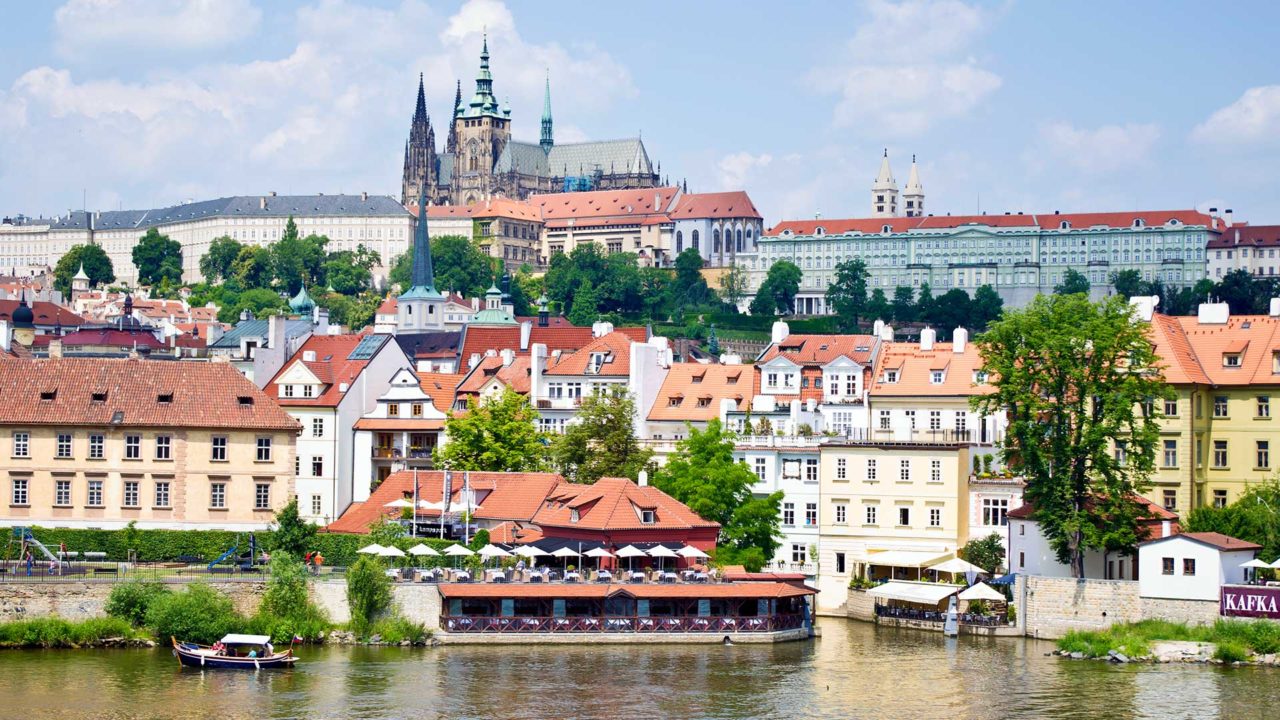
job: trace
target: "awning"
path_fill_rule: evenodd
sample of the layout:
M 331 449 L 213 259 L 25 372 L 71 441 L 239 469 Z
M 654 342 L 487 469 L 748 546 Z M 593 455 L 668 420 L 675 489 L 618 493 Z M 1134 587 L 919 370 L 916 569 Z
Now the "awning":
M 222 643 L 228 645 L 264 645 L 270 641 L 270 636 L 266 635 L 228 634 L 221 639 Z
M 936 605 L 944 599 L 960 591 L 960 587 L 947 584 L 902 582 L 894 581 L 878 586 L 867 591 L 867 594 L 878 598 L 925 604 Z
M 950 573 L 965 573 L 972 572 L 985 575 L 990 574 L 984 569 L 960 558 L 952 558 L 941 563 L 928 566 L 926 569 L 939 572 Z
M 1003 576 L 987 581 L 990 585 L 1009 585 L 1014 583 L 1016 579 L 1016 573 L 1010 573 Z
M 952 554 L 945 552 L 888 550 L 869 555 L 866 561 L 868 565 L 914 568 L 922 568 L 939 562 L 948 558 Z
M 966 589 L 959 594 L 958 599 L 967 601 L 980 600 L 1004 602 L 1008 599 L 1001 593 L 988 585 L 984 583 L 978 583 Z

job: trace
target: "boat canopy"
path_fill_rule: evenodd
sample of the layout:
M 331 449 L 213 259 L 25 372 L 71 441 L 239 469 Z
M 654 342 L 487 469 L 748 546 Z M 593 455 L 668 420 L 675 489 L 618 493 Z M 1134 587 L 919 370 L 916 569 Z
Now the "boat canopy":
M 228 634 L 221 639 L 221 642 L 226 645 L 255 645 L 260 646 L 264 645 L 270 641 L 270 636 L 266 635 L 258 635 L 236 634 Z

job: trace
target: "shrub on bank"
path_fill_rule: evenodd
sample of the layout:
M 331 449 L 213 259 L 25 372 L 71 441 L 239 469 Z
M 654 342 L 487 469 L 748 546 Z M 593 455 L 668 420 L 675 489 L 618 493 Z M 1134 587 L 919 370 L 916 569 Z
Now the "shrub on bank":
M 129 639 L 136 638 L 138 634 L 127 621 L 115 617 L 97 618 L 75 622 L 56 617 L 29 620 L 0 624 L 0 648 L 75 648 L 117 638 Z
M 391 606 L 391 593 L 390 580 L 385 573 L 384 567 L 380 561 L 368 556 L 359 559 L 347 572 L 347 596 L 350 612 L 352 629 L 360 636 L 366 636 L 375 619 Z
M 147 626 L 163 641 L 167 641 L 170 637 L 203 644 L 212 644 L 228 633 L 238 631 L 243 625 L 245 620 L 236 612 L 231 599 L 207 585 L 192 583 L 184 591 L 157 596 L 150 604 L 146 616 Z
M 124 620 L 134 626 L 141 626 L 145 624 L 147 611 L 153 601 L 157 598 L 170 592 L 168 587 L 159 582 L 134 580 L 116 585 L 112 590 L 104 607 L 109 616 Z
M 1161 620 L 1146 620 L 1135 623 L 1118 624 L 1101 631 L 1072 631 L 1057 642 L 1058 648 L 1065 653 L 1080 652 L 1089 657 L 1106 657 L 1110 650 L 1116 650 L 1132 657 L 1142 657 L 1150 654 L 1150 645 L 1157 641 L 1186 641 L 1212 643 L 1218 645 L 1214 658 L 1226 661 L 1247 660 L 1251 654 L 1269 654 L 1280 652 L 1280 623 L 1264 620 L 1219 619 L 1211 626 L 1193 626 Z
M 258 612 L 248 623 L 249 630 L 256 634 L 270 635 L 275 643 L 290 643 L 295 636 L 307 640 L 317 639 L 332 626 L 322 610 L 312 603 L 308 594 L 309 575 L 303 564 L 288 552 L 280 551 L 272 555 L 270 567 L 270 577 Z
M 368 637 L 379 636 L 382 643 L 391 644 L 399 644 L 406 641 L 416 645 L 424 643 L 430 634 L 425 625 L 413 622 L 397 614 L 390 617 L 375 621 L 369 628 Z

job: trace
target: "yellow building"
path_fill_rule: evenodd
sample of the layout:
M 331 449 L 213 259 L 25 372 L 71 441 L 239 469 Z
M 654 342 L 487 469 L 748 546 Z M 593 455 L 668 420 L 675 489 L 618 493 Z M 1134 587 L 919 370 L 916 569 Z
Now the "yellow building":
M 1165 377 L 1177 396 L 1163 401 L 1157 410 L 1163 414 L 1153 487 L 1147 494 L 1149 499 L 1183 515 L 1197 507 L 1233 503 L 1248 486 L 1275 476 L 1277 466 L 1271 451 L 1280 445 L 1272 409 L 1272 398 L 1280 398 L 1280 319 L 1277 314 L 1231 317 L 1226 304 L 1204 304 L 1196 317 L 1174 317 L 1155 314 L 1151 319 L 1151 332 Z
M 263 529 L 294 493 L 297 422 L 229 364 L 127 359 L 60 358 L 0 360 L 0 477 L 0 525 L 39 525 L 69 527 L 118 528 L 134 520 L 139 527 Z
M 820 487 L 818 609 L 833 610 L 845 603 L 851 578 L 866 575 L 868 562 L 881 552 L 891 552 L 903 563 L 894 570 L 877 566 L 875 574 L 906 573 L 914 579 L 916 568 L 950 556 L 968 539 L 969 467 L 969 445 L 953 443 L 875 441 L 862 443 L 821 445 L 820 457 Z

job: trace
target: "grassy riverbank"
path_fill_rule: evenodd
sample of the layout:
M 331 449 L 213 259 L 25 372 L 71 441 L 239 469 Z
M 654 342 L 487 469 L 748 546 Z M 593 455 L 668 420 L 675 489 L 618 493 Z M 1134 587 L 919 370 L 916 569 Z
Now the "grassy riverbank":
M 73 648 L 142 643 L 149 639 L 148 635 L 132 627 L 128 621 L 113 617 L 97 618 L 81 621 L 70 621 L 55 617 L 5 623 L 0 623 L 0 648 Z
M 1104 631 L 1072 631 L 1057 642 L 1058 649 L 1065 653 L 1079 652 L 1090 658 L 1105 658 L 1112 649 L 1135 659 L 1150 656 L 1152 644 L 1159 641 L 1188 641 L 1214 643 L 1217 647 L 1214 658 L 1226 662 L 1247 660 L 1253 654 L 1271 654 L 1280 652 L 1280 623 L 1265 621 L 1219 620 L 1211 626 L 1194 626 L 1158 620 L 1147 620 L 1136 623 L 1117 624 Z

